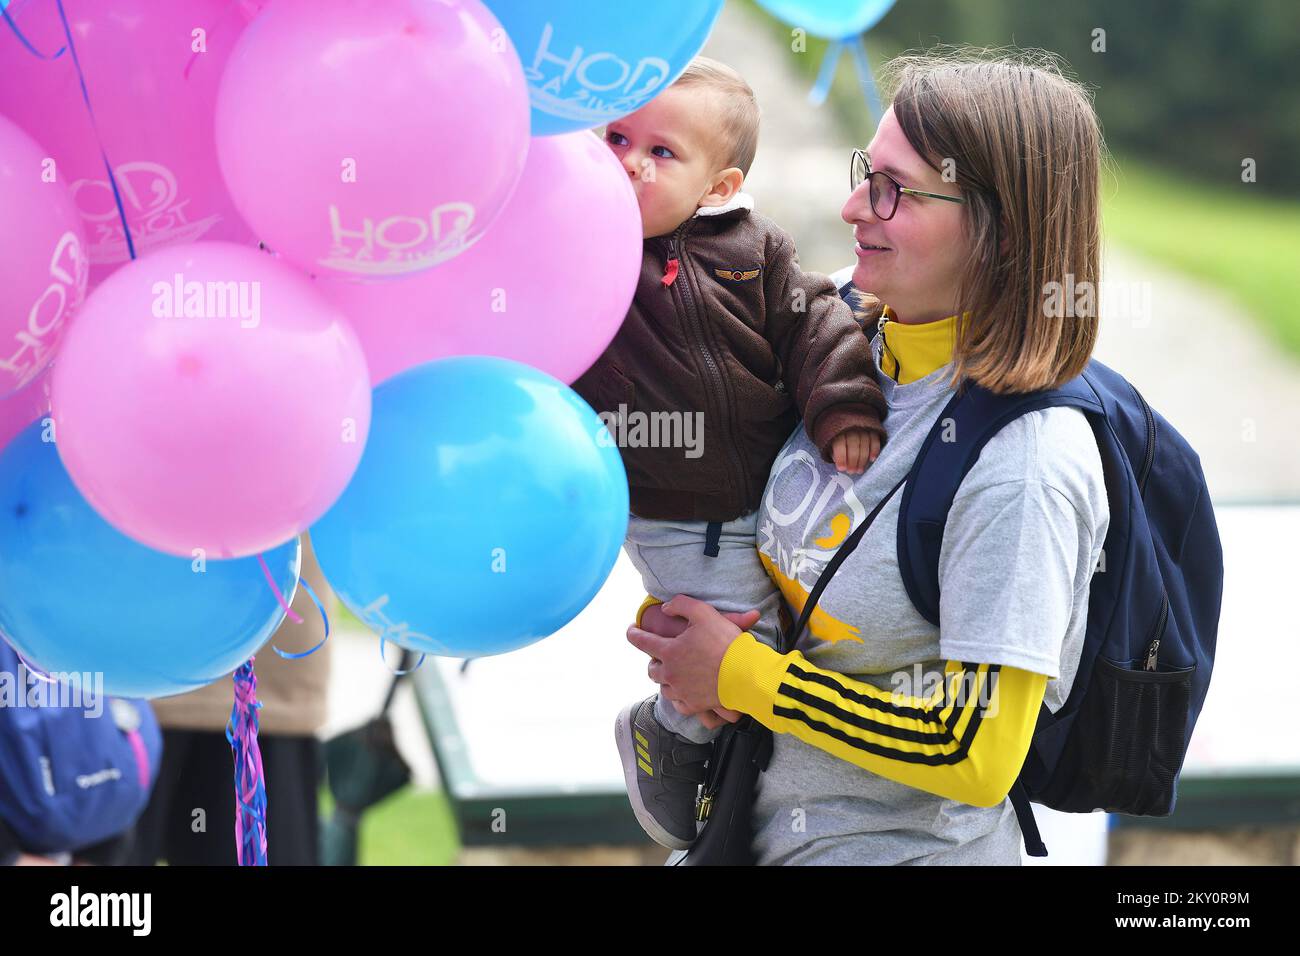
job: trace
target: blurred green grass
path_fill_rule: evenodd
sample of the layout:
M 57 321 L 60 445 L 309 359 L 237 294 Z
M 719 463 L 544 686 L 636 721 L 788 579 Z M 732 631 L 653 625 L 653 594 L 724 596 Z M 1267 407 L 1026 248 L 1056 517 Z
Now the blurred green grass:
M 365 624 L 351 612 L 351 611 L 340 599 L 335 606 L 336 624 L 348 630 L 357 631 L 367 631 L 369 630 Z
M 369 810 L 362 817 L 359 841 L 359 864 L 364 866 L 385 865 L 451 865 L 456 863 L 459 850 L 455 821 L 446 795 L 440 791 L 419 790 L 408 787 Z M 332 813 L 333 801 L 327 788 L 320 788 L 319 804 L 322 821 Z
M 1233 178 L 1222 184 L 1188 180 L 1127 157 L 1115 157 L 1114 167 L 1103 177 L 1103 227 L 1109 240 L 1212 284 L 1233 296 L 1293 357 L 1300 355 L 1300 237 L 1300 202 L 1255 191 L 1255 186 Z M 1201 328 L 1210 316 L 1187 317 Z

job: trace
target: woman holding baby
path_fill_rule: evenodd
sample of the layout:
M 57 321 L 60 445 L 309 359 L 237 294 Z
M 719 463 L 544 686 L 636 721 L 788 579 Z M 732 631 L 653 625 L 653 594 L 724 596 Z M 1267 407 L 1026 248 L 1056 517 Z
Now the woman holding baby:
M 753 850 L 760 864 L 1019 864 L 1022 834 L 1008 794 L 1027 752 L 1041 706 L 1057 711 L 1068 696 L 1082 649 L 1090 581 L 1110 522 L 1101 459 L 1088 422 L 1077 408 L 1053 407 L 1026 414 L 998 432 L 962 481 L 944 532 L 940 565 L 941 625 L 935 628 L 914 609 L 899 573 L 896 534 L 901 494 L 893 495 L 830 582 L 795 650 L 784 655 L 744 630 L 758 615 L 729 619 L 709 604 L 682 594 L 646 611 L 627 639 L 650 657 L 649 675 L 678 712 L 712 724 L 747 713 L 774 732 L 774 752 L 755 793 Z M 758 557 L 796 616 L 835 549 L 906 476 L 920 447 L 960 380 L 970 380 L 996 393 L 1028 392 L 1060 385 L 1081 373 L 1097 337 L 1096 318 L 1045 318 L 1041 302 L 1047 282 L 1098 280 L 1100 247 L 1099 172 L 1103 145 L 1087 93 L 1048 61 L 956 55 L 909 56 L 893 63 L 895 95 L 868 147 L 853 154 L 853 189 L 840 215 L 854 230 L 854 287 L 877 296 L 884 308 L 867 330 L 887 406 L 885 443 L 873 464 L 860 474 L 846 474 L 824 458 L 802 427 L 794 430 L 771 470 L 756 521 Z M 997 679 L 996 708 L 977 700 L 954 701 L 934 690 L 962 677 L 987 690 Z

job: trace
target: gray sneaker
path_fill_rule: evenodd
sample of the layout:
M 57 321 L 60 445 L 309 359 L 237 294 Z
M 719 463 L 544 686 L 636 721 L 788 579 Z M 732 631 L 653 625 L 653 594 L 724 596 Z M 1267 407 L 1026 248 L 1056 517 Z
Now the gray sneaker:
M 630 802 L 640 825 L 655 842 L 671 850 L 688 849 L 697 836 L 696 803 L 699 788 L 706 776 L 705 762 L 713 751 L 713 743 L 698 744 L 677 735 L 663 727 L 654 716 L 656 697 L 652 696 L 626 707 L 616 720 L 616 739 L 622 763 Z

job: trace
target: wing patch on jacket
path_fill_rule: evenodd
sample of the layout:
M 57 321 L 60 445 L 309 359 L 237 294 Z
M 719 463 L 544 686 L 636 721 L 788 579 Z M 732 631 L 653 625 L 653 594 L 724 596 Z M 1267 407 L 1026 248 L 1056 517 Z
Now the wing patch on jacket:
M 736 270 L 714 269 L 715 275 L 721 279 L 738 282 L 747 281 L 757 278 L 761 272 L 761 268 L 749 270 Z

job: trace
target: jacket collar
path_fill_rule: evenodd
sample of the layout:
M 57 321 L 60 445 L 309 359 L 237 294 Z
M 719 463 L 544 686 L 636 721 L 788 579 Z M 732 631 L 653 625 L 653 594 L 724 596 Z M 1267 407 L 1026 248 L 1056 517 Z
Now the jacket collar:
M 741 218 L 748 215 L 754 208 L 753 196 L 742 191 L 737 193 L 724 205 L 712 207 L 699 207 L 692 218 L 709 217 Z

